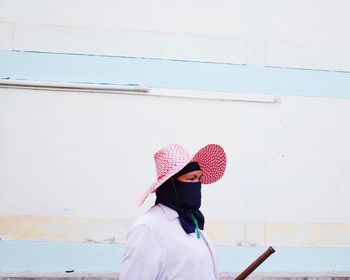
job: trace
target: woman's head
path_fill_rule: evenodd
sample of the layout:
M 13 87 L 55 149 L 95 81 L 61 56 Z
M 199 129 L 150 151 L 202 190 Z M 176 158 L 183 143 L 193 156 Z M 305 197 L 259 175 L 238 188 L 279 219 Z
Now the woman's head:
M 141 206 L 150 193 L 154 192 L 171 179 L 175 182 L 211 184 L 219 180 L 224 175 L 226 164 L 226 156 L 222 147 L 216 144 L 209 144 L 200 149 L 195 155 L 191 155 L 184 150 L 179 144 L 173 144 L 165 147 L 155 153 L 154 157 L 157 174 L 157 181 L 146 189 L 144 193 L 139 198 L 137 202 L 137 206 Z
M 199 163 L 195 162 L 191 162 L 161 185 L 156 191 L 156 204 L 161 203 L 171 206 L 175 206 L 179 208 L 195 210 L 200 208 L 201 204 L 201 180 L 203 173 L 200 169 Z

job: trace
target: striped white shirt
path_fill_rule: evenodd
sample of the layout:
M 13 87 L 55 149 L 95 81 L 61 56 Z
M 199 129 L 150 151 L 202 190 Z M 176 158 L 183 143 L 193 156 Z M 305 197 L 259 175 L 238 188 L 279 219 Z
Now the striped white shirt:
M 177 212 L 166 206 L 160 204 L 154 206 L 136 221 L 129 233 L 127 239 L 126 250 L 124 254 L 122 268 L 120 275 L 120 280 L 153 280 L 157 279 L 166 280 L 207 280 L 218 279 L 217 264 L 215 248 L 204 231 L 201 231 L 201 236 L 199 240 L 195 233 L 187 234 L 181 226 Z

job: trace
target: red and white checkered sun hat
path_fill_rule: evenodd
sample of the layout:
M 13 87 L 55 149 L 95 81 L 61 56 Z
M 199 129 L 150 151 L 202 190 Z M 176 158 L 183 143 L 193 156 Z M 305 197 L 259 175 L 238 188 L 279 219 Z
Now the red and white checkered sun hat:
M 150 193 L 155 192 L 157 188 L 163 184 L 167 180 L 185 167 L 189 162 L 198 162 L 199 165 L 203 173 L 201 180 L 202 184 L 210 184 L 219 180 L 224 174 L 227 162 L 225 153 L 223 148 L 216 144 L 209 144 L 202 148 L 193 156 L 192 156 L 183 149 L 181 145 L 176 144 L 172 144 L 163 148 L 154 154 L 157 176 L 157 181 L 146 189 L 144 193 L 139 198 L 136 205 L 141 206 Z

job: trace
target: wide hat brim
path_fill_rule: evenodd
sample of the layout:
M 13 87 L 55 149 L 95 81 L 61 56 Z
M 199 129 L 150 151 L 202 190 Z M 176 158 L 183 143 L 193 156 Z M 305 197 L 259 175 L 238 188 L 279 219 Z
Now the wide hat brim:
M 136 202 L 137 206 L 141 206 L 149 195 L 150 193 L 155 192 L 157 188 L 174 175 L 184 168 L 188 163 L 197 161 L 203 174 L 201 181 L 202 184 L 211 184 L 221 179 L 224 174 L 226 166 L 227 161 L 225 152 L 223 148 L 219 145 L 215 144 L 208 144 L 199 150 L 195 155 L 180 163 L 168 173 L 150 186 L 146 190 L 139 198 Z

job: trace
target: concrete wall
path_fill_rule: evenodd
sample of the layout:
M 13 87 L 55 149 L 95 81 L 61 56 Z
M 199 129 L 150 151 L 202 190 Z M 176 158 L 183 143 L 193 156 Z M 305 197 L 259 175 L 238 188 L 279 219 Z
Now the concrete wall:
M 215 186 L 206 187 L 204 197 L 204 210 L 207 216 L 208 228 L 217 244 L 236 245 L 262 245 L 348 247 L 350 243 L 350 210 L 347 203 L 349 176 L 349 151 L 346 147 L 350 139 L 350 132 L 346 129 L 350 114 L 350 99 L 337 98 L 279 95 L 280 103 L 265 103 L 205 100 L 200 97 L 246 98 L 251 101 L 262 99 L 273 100 L 273 95 L 261 95 L 207 91 L 153 88 L 150 93 L 160 95 L 198 96 L 198 99 L 188 99 L 116 94 L 62 93 L 38 90 L 1 89 L 2 131 L 1 183 L 3 193 L 1 198 L 2 212 L 2 238 L 20 240 L 44 240 L 116 242 L 123 242 L 128 228 L 134 219 L 143 211 L 132 206 L 136 197 L 156 179 L 152 154 L 159 148 L 170 143 L 181 143 L 191 152 L 208 143 L 219 143 L 225 147 L 228 155 L 228 167 L 224 179 Z M 148 207 L 154 203 L 154 197 L 147 201 Z M 59 55 L 59 60 L 63 61 L 65 56 Z
M 39 1 L 1 0 L 0 5 L 0 81 L 15 80 L 93 84 L 144 85 L 159 97 L 117 94 L 105 94 L 0 88 L 0 272 L 55 272 L 74 269 L 78 271 L 118 271 L 126 233 L 133 220 L 153 203 L 151 198 L 141 210 L 133 206 L 134 199 L 155 177 L 152 153 L 168 143 L 179 142 L 191 152 L 208 143 L 219 143 L 226 149 L 229 161 L 226 174 L 222 181 L 204 190 L 204 208 L 207 220 L 207 230 L 217 245 L 222 257 L 221 271 L 241 271 L 264 246 L 273 245 L 280 249 L 272 266 L 263 267 L 261 271 L 349 271 L 350 211 L 348 202 L 349 166 L 350 73 L 349 39 L 346 35 L 348 1 L 186 1 L 168 2 L 160 1 Z M 273 100 L 277 96 L 281 103 L 260 103 L 255 100 Z M 205 100 L 201 97 L 223 98 L 227 101 Z M 254 102 L 239 102 L 226 100 L 239 98 Z M 168 94 L 194 98 L 168 98 Z M 102 263 L 97 256 L 107 256 Z M 194 126 L 188 118 L 198 120 Z
M 0 21 L 1 31 L 0 48 L 7 49 L 30 50 L 57 52 L 80 53 L 190 60 L 213 61 L 246 64 L 318 69 L 349 70 L 350 60 L 348 53 L 350 42 L 347 29 L 349 24 L 348 12 L 349 4 L 347 0 L 288 0 L 284 1 L 272 0 L 263 1 L 255 0 L 234 0 L 205 1 L 199 0 L 159 1 L 155 0 L 143 1 L 104 0 L 100 1 L 66 0 L 62 1 L 54 0 L 50 1 L 40 0 L 1 0 L 0 5 Z

